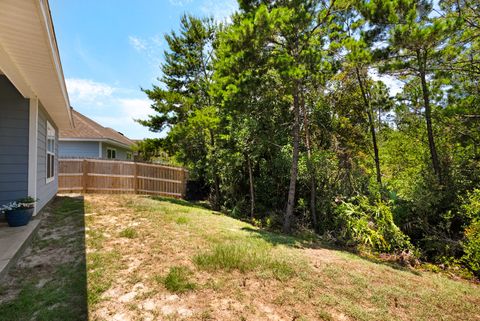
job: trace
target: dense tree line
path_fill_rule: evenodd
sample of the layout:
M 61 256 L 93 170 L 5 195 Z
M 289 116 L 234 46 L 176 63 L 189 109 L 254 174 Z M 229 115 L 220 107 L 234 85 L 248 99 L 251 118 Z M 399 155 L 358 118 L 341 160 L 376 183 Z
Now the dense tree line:
M 161 150 L 190 169 L 192 178 L 205 183 L 210 189 L 212 206 L 271 228 L 282 228 L 284 232 L 310 230 L 341 245 L 381 252 L 402 253 L 438 263 L 466 267 L 478 275 L 480 267 L 480 5 L 474 0 L 445 0 L 438 2 L 406 0 L 239 0 L 239 10 L 231 16 L 231 22 L 222 24 L 188 15 L 182 17 L 179 30 L 165 36 L 168 46 L 162 67 L 161 85 L 144 91 L 152 101 L 156 114 L 140 122 L 154 131 L 169 130 L 166 138 L 155 141 L 153 150 Z M 396 84 L 397 94 L 391 95 L 392 83 Z

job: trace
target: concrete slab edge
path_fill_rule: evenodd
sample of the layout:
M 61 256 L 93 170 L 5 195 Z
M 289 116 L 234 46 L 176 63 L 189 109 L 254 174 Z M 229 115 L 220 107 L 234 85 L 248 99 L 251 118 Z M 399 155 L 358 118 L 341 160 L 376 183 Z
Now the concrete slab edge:
M 34 219 L 29 222 L 29 224 L 33 224 L 35 225 L 28 236 L 25 239 L 15 254 L 7 263 L 3 268 L 0 265 L 0 281 L 4 279 L 4 278 L 8 273 L 9 269 L 13 266 L 14 266 L 25 250 L 31 243 L 34 237 L 37 233 L 40 225 L 41 219 L 37 215 Z

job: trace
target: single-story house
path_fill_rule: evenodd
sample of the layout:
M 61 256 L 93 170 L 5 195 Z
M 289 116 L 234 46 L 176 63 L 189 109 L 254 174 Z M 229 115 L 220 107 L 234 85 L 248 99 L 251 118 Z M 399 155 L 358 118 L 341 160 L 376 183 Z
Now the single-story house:
M 60 130 L 59 137 L 59 158 L 90 158 L 105 159 L 128 160 L 133 160 L 133 153 L 132 148 L 135 143 L 121 133 L 111 128 L 106 128 L 72 108 L 72 115 L 75 127 L 70 129 L 66 128 Z
M 69 100 L 66 87 L 49 6 L 48 0 L 0 0 L 0 206 L 22 197 L 31 196 L 38 199 L 35 214 L 56 195 L 57 190 L 58 136 L 59 130 L 73 126 Z

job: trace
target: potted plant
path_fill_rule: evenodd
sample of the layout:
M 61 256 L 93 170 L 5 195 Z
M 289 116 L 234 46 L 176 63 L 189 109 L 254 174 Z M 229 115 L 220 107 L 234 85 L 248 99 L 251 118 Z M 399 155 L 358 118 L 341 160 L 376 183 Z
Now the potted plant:
M 0 208 L 0 212 L 5 212 L 5 217 L 9 226 L 14 227 L 23 226 L 28 224 L 32 216 L 34 209 L 35 204 L 37 200 L 29 196 L 28 197 L 22 198 L 8 204 L 4 205 Z

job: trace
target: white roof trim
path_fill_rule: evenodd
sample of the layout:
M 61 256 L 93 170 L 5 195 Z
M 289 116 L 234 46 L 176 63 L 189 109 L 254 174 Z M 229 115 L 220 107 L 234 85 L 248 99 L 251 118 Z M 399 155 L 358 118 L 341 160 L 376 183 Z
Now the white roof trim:
M 46 29 L 48 35 L 48 39 L 51 50 L 51 52 L 57 74 L 58 79 L 61 89 L 63 95 L 66 103 L 65 107 L 67 111 L 71 127 L 75 127 L 74 126 L 73 120 L 71 112 L 70 103 L 67 90 L 60 58 L 54 30 L 53 27 L 53 22 L 51 16 L 49 7 L 48 0 L 40 0 L 40 6 Z
M 101 142 L 106 143 L 120 147 L 130 150 L 132 146 L 115 141 L 115 140 L 103 138 L 59 138 L 59 141 L 64 141 L 91 142 Z
M 48 0 L 0 0 L 0 69 L 25 98 L 38 98 L 41 104 L 47 111 L 59 128 L 73 128 L 73 123 L 67 89 L 64 78 L 53 25 L 49 7 Z
M 7 53 L 0 44 L 0 69 L 7 77 L 11 82 L 24 97 L 33 97 L 34 95 L 32 90 L 24 79 L 20 72 L 12 61 Z

